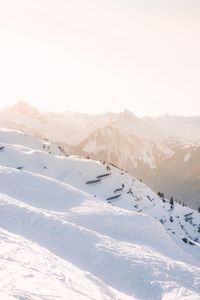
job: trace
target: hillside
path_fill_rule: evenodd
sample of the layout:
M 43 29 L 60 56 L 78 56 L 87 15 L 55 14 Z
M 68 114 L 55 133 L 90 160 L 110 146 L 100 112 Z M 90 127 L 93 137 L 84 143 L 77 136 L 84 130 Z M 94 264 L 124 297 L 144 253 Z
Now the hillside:
M 109 112 L 101 115 L 95 115 L 67 112 L 62 113 L 40 112 L 35 108 L 22 101 L 11 107 L 0 111 L 0 127 L 5 127 L 24 131 L 28 134 L 32 134 L 37 138 L 45 138 L 59 145 L 69 154 L 77 155 L 103 161 L 110 162 L 126 170 L 135 177 L 140 178 L 148 185 L 156 191 L 163 191 L 167 198 L 173 197 L 193 208 L 197 210 L 200 205 L 200 196 L 199 192 L 200 180 L 198 176 L 200 139 L 199 140 L 200 121 L 200 117 L 184 117 L 165 115 L 155 118 L 151 118 L 147 117 L 141 118 L 136 117 L 133 113 L 127 110 L 120 113 L 113 113 Z
M 42 145 L 45 143 L 18 131 L 8 130 L 0 130 L 0 242 L 2 246 L 0 254 L 1 276 L 1 291 L 3 299 L 72 299 L 174 299 L 199 299 L 200 285 L 200 214 L 187 207 L 183 207 L 176 203 L 171 206 L 168 200 L 160 198 L 149 188 L 123 170 L 100 162 L 73 156 L 62 156 L 57 146 L 53 145 L 51 151 Z

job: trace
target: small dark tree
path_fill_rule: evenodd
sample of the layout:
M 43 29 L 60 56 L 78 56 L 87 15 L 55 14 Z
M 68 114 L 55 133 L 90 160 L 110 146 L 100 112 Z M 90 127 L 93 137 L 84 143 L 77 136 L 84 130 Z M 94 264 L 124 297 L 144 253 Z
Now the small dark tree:
M 200 208 L 199 206 L 198 211 L 200 214 Z
M 111 170 L 111 169 L 109 165 L 107 164 L 106 168 L 108 172 L 109 171 Z
M 172 196 L 170 199 L 171 210 L 172 209 L 174 208 L 174 201 Z
M 160 192 L 157 193 L 157 194 L 160 198 L 164 199 L 164 193 Z

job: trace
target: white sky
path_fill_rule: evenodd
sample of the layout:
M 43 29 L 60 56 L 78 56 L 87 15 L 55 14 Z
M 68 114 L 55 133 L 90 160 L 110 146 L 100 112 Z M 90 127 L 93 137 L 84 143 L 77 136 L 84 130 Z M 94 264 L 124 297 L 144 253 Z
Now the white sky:
M 106 111 L 118 111 L 128 108 L 138 115 L 157 115 L 163 113 L 181 114 L 185 115 L 200 114 L 200 0 L 68 0 L 0 0 L 0 107 L 12 104 L 20 100 L 26 101 L 42 110 L 62 111 L 67 110 L 100 113 Z

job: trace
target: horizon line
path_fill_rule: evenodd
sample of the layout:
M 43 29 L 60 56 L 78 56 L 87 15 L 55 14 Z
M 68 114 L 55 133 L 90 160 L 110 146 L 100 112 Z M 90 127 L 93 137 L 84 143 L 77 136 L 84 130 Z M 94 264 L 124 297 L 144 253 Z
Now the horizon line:
M 109 114 L 113 114 L 120 115 L 118 114 L 128 113 L 132 114 L 132 116 L 137 118 L 139 119 L 152 118 L 152 119 L 165 117 L 194 118 L 200 118 L 200 114 L 194 115 L 189 114 L 191 115 L 180 114 L 180 115 L 167 112 L 164 112 L 160 114 L 152 115 L 141 115 L 135 114 L 132 110 L 128 108 L 124 108 L 123 110 L 117 111 L 106 110 L 103 112 L 95 113 L 97 112 L 87 112 L 71 110 L 55 110 L 57 111 L 46 109 L 41 109 L 36 106 L 38 105 L 33 105 L 29 103 L 29 101 L 20 100 L 15 103 L 11 105 L 7 105 L 3 106 L 0 107 L 0 111 L 9 110 L 21 104 L 23 105 L 27 105 L 29 107 L 38 111 L 38 113 L 46 113 L 63 114 L 68 113 L 75 114 L 79 114 L 93 116 L 99 116 Z

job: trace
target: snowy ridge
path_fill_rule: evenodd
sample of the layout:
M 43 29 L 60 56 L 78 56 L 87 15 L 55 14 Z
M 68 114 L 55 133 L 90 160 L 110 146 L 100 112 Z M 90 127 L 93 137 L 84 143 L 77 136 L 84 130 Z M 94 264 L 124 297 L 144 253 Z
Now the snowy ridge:
M 50 154 L 43 147 L 43 143 L 37 140 L 30 142 L 31 137 L 27 136 L 23 141 L 17 144 L 17 140 L 21 133 L 14 131 L 7 131 L 5 140 L 5 130 L 0 132 L 0 170 L 0 242 L 2 246 L 0 254 L 1 278 L 1 291 L 3 299 L 55 299 L 100 299 L 199 299 L 200 287 L 200 214 L 186 207 L 181 206 L 175 203 L 172 209 L 168 201 L 159 197 L 149 188 L 125 172 L 113 166 L 90 160 L 73 157 L 58 156 Z
M 0 128 L 0 148 L 4 147 L 5 144 L 9 144 L 13 145 L 24 146 L 28 147 L 34 150 L 40 150 L 44 152 L 48 152 L 49 154 L 60 155 L 66 155 L 65 151 L 61 147 L 54 143 L 52 143 L 47 139 L 40 140 L 32 136 L 22 132 L 18 130 L 12 130 L 4 128 Z M 1 152 L 4 149 L 0 149 Z

